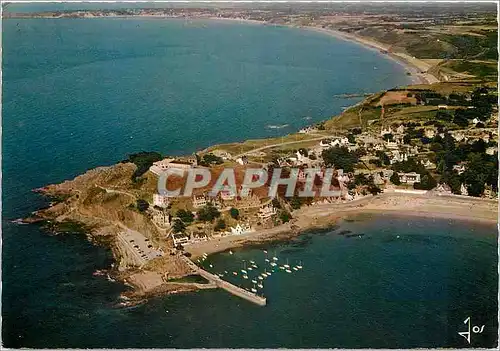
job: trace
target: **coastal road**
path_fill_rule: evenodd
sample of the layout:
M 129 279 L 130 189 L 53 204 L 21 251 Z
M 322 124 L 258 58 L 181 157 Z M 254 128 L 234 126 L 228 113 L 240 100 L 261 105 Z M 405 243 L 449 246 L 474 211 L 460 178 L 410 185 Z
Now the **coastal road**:
M 312 141 L 319 141 L 325 139 L 332 138 L 336 138 L 341 137 L 338 135 L 324 135 L 319 137 L 303 140 L 295 141 L 291 141 L 279 143 L 272 144 L 261 147 L 244 152 L 234 156 L 234 159 L 247 155 L 252 153 L 257 152 L 271 148 L 277 147 L 285 145 L 304 143 Z M 317 134 L 308 134 L 311 135 L 319 135 Z

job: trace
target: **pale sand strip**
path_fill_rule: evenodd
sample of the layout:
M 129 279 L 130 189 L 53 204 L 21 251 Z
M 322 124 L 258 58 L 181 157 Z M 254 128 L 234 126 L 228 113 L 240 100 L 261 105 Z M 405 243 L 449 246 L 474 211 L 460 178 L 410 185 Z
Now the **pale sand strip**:
M 472 198 L 445 196 L 405 194 L 386 193 L 375 197 L 369 197 L 343 204 L 321 204 L 305 207 L 293 213 L 294 218 L 292 222 L 269 229 L 238 236 L 230 236 L 186 246 L 185 250 L 191 253 L 195 259 L 204 253 L 208 254 L 225 251 L 233 248 L 275 240 L 282 240 L 296 236 L 306 230 L 328 227 L 333 225 L 339 220 L 348 216 L 366 213 L 383 213 L 398 216 L 419 216 L 429 218 L 446 218 L 452 220 L 466 220 L 494 224 L 498 222 L 498 202 Z

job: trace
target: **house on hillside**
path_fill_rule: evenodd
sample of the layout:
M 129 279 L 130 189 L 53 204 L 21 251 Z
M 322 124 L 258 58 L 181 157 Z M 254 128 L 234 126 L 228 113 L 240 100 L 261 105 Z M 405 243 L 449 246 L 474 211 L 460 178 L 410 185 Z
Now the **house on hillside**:
M 271 204 L 267 204 L 269 205 L 264 206 L 259 209 L 258 216 L 259 218 L 264 220 L 269 218 L 276 214 L 277 212 L 276 208 Z
M 248 224 L 242 224 L 242 225 L 238 223 L 236 226 L 237 227 L 230 227 L 231 233 L 233 235 L 242 235 L 250 233 L 255 232 L 255 230 L 251 228 L 252 227 Z
M 389 134 L 393 134 L 393 131 L 391 127 L 385 128 L 384 126 L 381 130 L 380 135 L 382 137 L 384 137 L 384 135 Z
M 244 155 L 240 157 L 235 160 L 238 164 L 243 165 L 245 165 L 249 163 L 248 157 L 245 155 Z
M 468 196 L 468 191 L 465 185 L 462 182 L 460 190 L 461 191 L 461 195 Z
M 208 202 L 207 203 L 207 199 L 206 195 L 194 195 L 192 198 L 192 203 L 194 208 L 200 208 L 206 206 Z
M 150 212 L 151 216 L 153 222 L 160 227 L 165 228 L 167 228 L 171 226 L 171 216 L 168 212 L 163 209 L 159 209 L 154 207 L 150 208 Z
M 195 156 L 190 157 L 180 158 L 173 159 L 175 158 L 166 158 L 160 161 L 154 162 L 152 166 L 148 169 L 154 174 L 159 175 L 163 172 L 168 169 L 188 169 L 193 168 L 197 166 L 197 161 Z
M 452 194 L 452 190 L 450 186 L 449 185 L 445 183 L 441 183 L 435 188 L 433 190 L 438 193 L 443 194 Z
M 409 184 L 420 183 L 421 179 L 421 175 L 415 172 L 411 172 L 409 173 L 398 173 L 399 179 L 402 184 Z
M 157 206 L 161 208 L 167 208 L 170 204 L 170 197 L 169 197 L 166 195 L 157 194 L 153 194 L 153 206 Z

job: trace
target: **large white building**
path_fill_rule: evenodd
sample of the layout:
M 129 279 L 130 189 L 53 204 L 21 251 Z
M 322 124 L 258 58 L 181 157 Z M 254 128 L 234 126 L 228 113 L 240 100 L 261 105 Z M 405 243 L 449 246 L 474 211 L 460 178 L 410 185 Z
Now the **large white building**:
M 190 158 L 183 159 L 183 160 L 171 158 L 165 158 L 165 159 L 153 163 L 149 170 L 154 174 L 158 175 L 168 169 L 173 169 L 171 168 L 180 169 L 188 169 L 196 167 L 197 164 L 196 159 Z
M 399 178 L 401 183 L 409 184 L 420 183 L 420 174 L 419 174 L 415 172 L 411 172 L 409 173 L 398 173 Z
M 163 208 L 165 208 L 169 206 L 170 202 L 170 198 L 166 195 L 157 194 L 153 194 L 153 205 L 156 206 Z

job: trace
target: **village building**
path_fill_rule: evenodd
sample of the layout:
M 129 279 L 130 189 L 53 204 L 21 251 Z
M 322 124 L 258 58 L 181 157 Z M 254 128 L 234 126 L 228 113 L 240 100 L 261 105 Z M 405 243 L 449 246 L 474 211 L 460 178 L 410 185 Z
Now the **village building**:
M 148 169 L 154 174 L 159 175 L 168 169 L 188 169 L 193 168 L 197 166 L 197 162 L 196 157 L 189 157 L 180 159 L 182 158 L 177 159 L 171 158 L 166 158 L 160 161 L 154 162 L 152 166 Z
M 472 120 L 472 124 L 477 125 L 475 124 L 481 123 L 483 124 L 486 123 L 477 118 L 475 118 Z
M 408 159 L 408 157 L 406 153 L 402 153 L 398 150 L 394 150 L 396 151 L 393 151 L 391 156 L 390 159 L 390 163 L 391 165 L 399 162 L 407 161 Z
M 221 150 L 215 150 L 211 152 L 214 156 L 222 158 L 224 160 L 230 160 L 232 159 L 232 155 L 229 152 Z
M 485 184 L 485 188 L 482 195 L 483 197 L 491 199 L 497 197 L 497 195 L 494 191 L 491 185 L 489 185 Z
M 425 137 L 426 137 L 430 139 L 434 138 L 436 135 L 436 131 L 433 129 L 428 129 L 430 128 L 424 130 L 424 132 Z
M 381 172 L 375 172 L 377 173 L 373 174 L 373 180 L 375 185 L 384 185 L 385 183 L 385 181 L 380 173 Z
M 404 125 L 399 125 L 396 129 L 396 134 L 400 135 L 404 133 L 405 132 L 405 128 Z
M 328 140 L 321 140 L 319 144 L 320 146 L 320 147 L 324 148 L 326 147 L 330 147 L 330 142 L 332 141 Z
M 236 227 L 230 227 L 231 233 L 233 235 L 240 235 L 247 234 L 253 232 L 255 232 L 255 230 L 251 228 L 249 224 L 237 224 Z
M 173 234 L 172 236 L 174 247 L 177 247 L 178 245 L 182 245 L 190 243 L 189 242 L 189 238 L 186 234 L 182 233 L 175 233 L 177 234 Z
M 271 217 L 277 213 L 277 211 L 272 204 L 269 204 L 260 208 L 258 214 L 258 218 L 263 219 L 267 219 Z
M 382 172 L 382 178 L 386 181 L 388 181 L 392 175 L 393 175 L 394 171 L 390 169 L 383 169 Z
M 252 208 L 260 206 L 261 203 L 259 198 L 257 195 L 249 193 L 252 195 L 245 197 L 241 197 L 234 203 L 235 207 L 241 210 Z
M 192 198 L 193 207 L 195 208 L 199 208 L 203 207 L 207 205 L 207 197 L 204 195 L 194 195 Z
M 226 201 L 230 201 L 235 199 L 236 195 L 232 190 L 224 190 L 220 191 L 221 200 Z
M 381 129 L 380 136 L 383 137 L 384 137 L 384 135 L 388 134 L 392 134 L 393 132 L 391 127 L 385 128 L 384 127 Z
M 162 209 L 158 209 L 154 207 L 150 209 L 151 216 L 154 223 L 158 225 L 160 227 L 165 228 L 170 227 L 171 223 L 171 218 L 170 214 L 166 211 Z
M 153 206 L 157 206 L 163 208 L 167 208 L 170 204 L 170 197 L 169 197 L 166 195 L 157 194 L 153 194 Z
M 303 128 L 298 131 L 298 133 L 305 134 L 310 133 L 314 133 L 318 132 L 318 129 L 314 127 L 310 126 Z
M 237 163 L 241 165 L 245 165 L 249 163 L 248 158 L 249 157 L 245 156 L 246 155 L 240 157 L 235 160 Z
M 485 154 L 491 155 L 495 155 L 493 154 L 498 153 L 498 147 L 494 146 L 496 147 L 488 147 L 485 152 L 487 153 Z
M 441 183 L 434 189 L 432 190 L 434 191 L 441 194 L 452 194 L 452 191 L 450 186 L 445 183 Z
M 386 140 L 385 145 L 388 149 L 397 149 L 398 147 L 398 142 L 396 141 L 387 141 Z
M 467 139 L 464 133 L 462 132 L 450 132 L 451 136 L 458 142 L 460 142 Z
M 462 162 L 456 165 L 453 165 L 452 169 L 458 173 L 458 175 L 460 175 L 465 172 L 466 168 L 465 167 L 465 163 Z
M 461 195 L 468 196 L 468 191 L 465 185 L 462 182 L 460 190 L 461 194 Z
M 432 162 L 429 160 L 424 160 L 426 161 L 421 160 L 421 164 L 427 169 L 434 169 L 436 168 L 436 164 Z
M 400 182 L 406 184 L 410 184 L 419 183 L 421 179 L 420 180 L 421 175 L 415 172 L 411 172 L 409 173 L 398 173 L 399 178 Z

